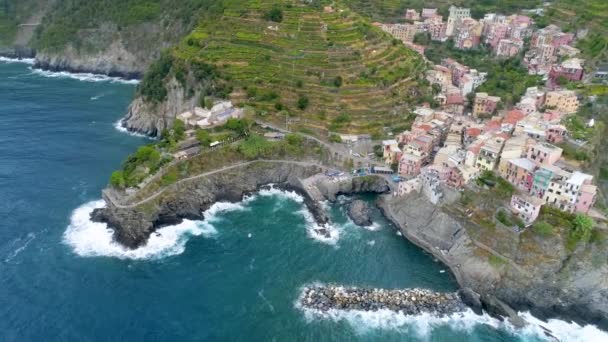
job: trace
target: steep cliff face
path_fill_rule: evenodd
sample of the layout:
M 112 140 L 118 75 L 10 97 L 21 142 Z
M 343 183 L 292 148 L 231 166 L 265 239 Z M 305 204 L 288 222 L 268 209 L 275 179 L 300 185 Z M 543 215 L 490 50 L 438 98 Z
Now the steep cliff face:
M 608 326 L 608 250 L 597 245 L 582 247 L 571 253 L 566 250 L 563 243 L 557 238 L 543 238 L 527 236 L 510 231 L 505 227 L 496 227 L 492 241 L 481 240 L 467 221 L 450 214 L 443 209 L 433 205 L 422 196 L 416 195 L 404 198 L 385 197 L 378 203 L 388 217 L 398 226 L 407 238 L 433 254 L 451 268 L 461 286 L 470 288 L 480 294 L 486 303 L 491 303 L 498 299 L 518 310 L 528 310 L 540 317 L 553 317 L 557 315 L 565 318 L 599 325 L 604 328 Z
M 162 130 L 171 126 L 177 115 L 198 106 L 200 97 L 199 90 L 188 96 L 182 85 L 173 78 L 166 83 L 167 95 L 166 100 L 160 103 L 156 103 L 145 100 L 142 96 L 138 96 L 130 105 L 126 115 L 122 121 L 122 125 L 129 130 L 152 136 L 159 136 Z
M 36 56 L 35 67 L 46 70 L 57 71 L 67 71 L 77 73 L 93 73 L 130 79 L 140 79 L 148 65 L 149 60 L 139 58 L 131 51 L 126 48 L 123 41 L 119 40 L 114 40 L 107 48 L 102 51 L 94 52 L 87 52 L 79 51 L 71 45 L 66 46 L 64 50 L 57 52 L 40 51 Z M 154 51 L 150 54 L 154 55 Z
M 176 224 L 185 218 L 194 219 L 202 219 L 202 212 L 209 208 L 213 203 L 220 201 L 236 202 L 241 200 L 245 194 L 256 191 L 261 185 L 274 184 L 298 191 L 302 189 L 300 179 L 306 178 L 322 171 L 321 167 L 312 165 L 307 167 L 288 163 L 269 163 L 259 162 L 206 177 L 180 182 L 167 187 L 162 194 L 149 200 L 130 207 L 121 207 L 113 202 L 111 194 L 106 192 L 104 196 L 108 207 L 96 211 L 93 215 L 94 220 L 108 223 L 115 231 L 115 237 L 118 242 L 133 248 L 144 244 L 151 233 L 156 229 L 168 224 Z M 326 220 L 320 207 L 308 199 L 306 203 L 319 221 Z

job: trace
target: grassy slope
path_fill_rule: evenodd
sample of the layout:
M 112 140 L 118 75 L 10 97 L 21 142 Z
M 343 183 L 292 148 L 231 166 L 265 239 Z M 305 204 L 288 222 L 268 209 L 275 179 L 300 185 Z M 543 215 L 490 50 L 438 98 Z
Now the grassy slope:
M 60 51 L 69 43 L 80 49 L 97 51 L 102 50 L 110 43 L 112 39 L 96 38 L 101 31 L 103 37 L 111 37 L 120 34 L 124 42 L 137 50 L 158 49 L 158 46 L 168 42 L 175 42 L 194 25 L 200 13 L 214 10 L 213 6 L 220 2 L 216 0 L 182 0 L 176 5 L 174 1 L 166 0 L 72 0 L 58 2 L 50 13 L 44 18 L 43 25 L 36 38 L 34 44 L 38 49 L 49 51 Z
M 50 0 L 0 0 L 0 47 L 4 47 L 12 45 L 19 24 L 25 22 L 31 15 L 45 6 Z
M 350 11 L 327 13 L 320 9 L 294 1 L 266 1 L 252 0 L 244 1 L 231 0 L 226 2 L 223 17 L 203 20 L 190 36 L 185 38 L 173 53 L 177 59 L 186 61 L 199 60 L 216 65 L 224 76 L 230 79 L 236 90 L 234 98 L 237 102 L 253 105 L 260 110 L 276 113 L 276 104 L 280 103 L 292 115 L 306 120 L 306 124 L 311 127 L 328 127 L 342 131 L 370 131 L 392 123 L 394 116 L 387 116 L 397 105 L 410 103 L 418 97 L 420 90 L 416 81 L 425 67 L 420 56 L 398 44 L 393 44 L 389 37 Z M 283 19 L 279 24 L 263 19 L 263 13 L 275 6 L 282 7 Z M 297 100 L 304 95 L 311 101 L 305 112 L 297 108 Z M 334 82 L 339 76 L 344 83 L 338 88 Z M 275 120 L 284 120 L 284 116 L 274 115 Z M 278 26 L 278 30 L 272 30 L 269 26 Z
M 559 25 L 568 31 L 574 31 L 585 28 L 589 29 L 588 36 L 578 42 L 577 47 L 581 49 L 585 58 L 591 61 L 591 63 L 608 61 L 608 2 L 604 0 L 556 0 L 555 4 L 548 10 L 546 16 L 547 22 L 552 22 Z

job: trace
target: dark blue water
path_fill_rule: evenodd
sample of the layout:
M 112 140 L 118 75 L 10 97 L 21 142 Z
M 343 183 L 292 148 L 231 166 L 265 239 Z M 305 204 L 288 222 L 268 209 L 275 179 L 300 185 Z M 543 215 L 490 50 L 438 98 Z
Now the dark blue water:
M 515 333 L 486 316 L 478 317 L 471 314 L 441 320 L 430 316 L 406 317 L 394 314 L 339 314 L 323 317 L 299 309 L 295 304 L 301 287 L 314 282 L 389 288 L 423 287 L 441 291 L 456 291 L 456 283 L 443 266 L 406 241 L 376 212 L 374 231 L 355 226 L 346 217 L 340 202 L 329 207 L 338 238 L 330 242 L 317 241 L 308 233 L 312 223 L 298 196 L 273 191 L 251 198 L 240 205 L 216 205 L 206 222 L 187 222 L 179 226 L 167 228 L 147 246 L 137 251 L 127 251 L 112 243 L 105 226 L 88 222 L 87 214 L 97 202 L 110 174 L 128 154 L 148 141 L 116 131 L 114 124 L 124 112 L 134 92 L 134 85 L 109 82 L 87 82 L 61 77 L 50 78 L 31 72 L 25 64 L 0 64 L 0 240 L 0 341 L 175 341 L 179 340 L 324 341 L 366 340 L 497 341 L 534 340 L 538 329 Z

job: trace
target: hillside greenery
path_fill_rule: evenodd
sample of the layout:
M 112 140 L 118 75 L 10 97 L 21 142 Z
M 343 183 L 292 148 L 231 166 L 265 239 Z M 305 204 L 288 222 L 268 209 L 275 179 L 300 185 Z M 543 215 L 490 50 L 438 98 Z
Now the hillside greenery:
M 50 0 L 0 0 L 0 47 L 12 46 L 17 30 L 19 24 L 24 23 L 35 13 L 45 6 Z
M 325 11 L 321 8 L 322 2 L 310 4 L 295 0 L 242 1 L 224 0 L 222 16 L 204 16 L 195 29 L 170 51 L 170 72 L 162 65 L 153 68 L 140 87 L 140 93 L 153 101 L 163 101 L 166 92 L 159 88 L 160 81 L 175 77 L 193 95 L 193 89 L 202 90 L 204 96 L 228 97 L 239 105 L 249 105 L 263 120 L 284 123 L 286 117 L 307 129 L 324 130 L 331 126 L 341 131 L 356 132 L 380 131 L 383 126 L 393 126 L 399 123 L 401 113 L 428 96 L 430 88 L 423 83 L 423 72 L 427 68 L 422 58 L 338 2 L 334 11 Z
M 34 44 L 37 48 L 51 51 L 63 49 L 69 43 L 79 49 L 91 50 L 104 48 L 108 42 L 102 41 L 95 41 L 99 46 L 92 46 L 91 42 L 83 38 L 83 33 L 90 29 L 115 32 L 119 34 L 124 34 L 127 38 L 131 36 L 154 36 L 157 44 L 162 42 L 157 39 L 161 36 L 180 36 L 194 26 L 198 17 L 203 13 L 221 13 L 221 0 L 180 0 L 178 4 L 170 0 L 70 0 L 56 2 L 53 8 L 43 20 L 43 27 L 37 31 Z M 146 23 L 160 25 L 159 29 L 148 28 L 149 32 L 139 30 L 134 28 Z M 153 44 L 152 39 L 146 43 Z
M 561 27 L 566 31 L 575 32 L 581 29 L 589 29 L 586 37 L 578 40 L 576 47 L 581 49 L 584 58 L 588 59 L 592 63 L 598 62 L 603 63 L 608 59 L 608 1 L 602 0 L 556 0 L 547 10 L 542 18 L 537 18 L 537 22 L 544 24 L 555 23 Z
M 501 97 L 504 105 L 512 105 L 518 102 L 525 91 L 527 87 L 543 85 L 542 77 L 534 75 L 529 75 L 524 65 L 522 65 L 520 56 L 509 59 L 497 59 L 488 48 L 481 46 L 477 48 L 469 50 L 462 50 L 455 48 L 451 39 L 444 43 L 434 41 L 430 41 L 425 52 L 425 56 L 435 64 L 440 64 L 441 60 L 448 57 L 454 59 L 463 64 L 479 71 L 488 73 L 487 80 L 475 91 L 482 92 L 487 92 L 488 94 Z

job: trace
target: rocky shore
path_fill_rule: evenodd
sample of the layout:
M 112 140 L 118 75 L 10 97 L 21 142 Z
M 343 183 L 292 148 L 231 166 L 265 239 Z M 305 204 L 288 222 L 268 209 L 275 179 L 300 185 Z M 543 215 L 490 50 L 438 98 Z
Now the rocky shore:
M 372 221 L 370 216 L 371 214 L 371 209 L 367 203 L 367 202 L 360 200 L 354 200 L 348 204 L 347 209 L 347 214 L 356 225 L 361 226 L 371 226 L 373 222 Z
M 415 315 L 423 313 L 431 313 L 439 316 L 443 316 L 464 311 L 468 308 L 457 293 L 439 293 L 423 289 L 408 289 L 400 290 L 370 289 L 350 287 L 314 285 L 304 288 L 299 299 L 299 304 L 305 308 L 325 312 L 329 310 L 351 310 L 368 311 L 389 310 L 402 313 L 406 315 Z
M 447 208 L 451 203 L 432 204 L 421 194 L 406 197 L 381 196 L 378 205 L 384 215 L 396 225 L 404 237 L 433 255 L 449 267 L 461 287 L 469 289 L 467 304 L 474 307 L 477 300 L 483 310 L 496 317 L 508 317 L 515 326 L 526 324 L 516 313 L 528 311 L 540 319 L 558 318 L 583 324 L 592 324 L 604 329 L 608 329 L 608 267 L 605 261 L 608 254 L 607 250 L 579 250 L 568 254 L 562 242 L 556 241 L 549 243 L 534 239 L 532 244 L 524 244 L 519 234 L 499 231 L 497 227 L 491 240 L 478 241 L 468 230 L 475 231 L 470 221 L 465 218 L 453 216 Z M 592 263 L 591 253 L 601 258 Z M 500 263 L 491 262 L 499 257 Z M 500 250 L 500 256 L 492 258 Z M 551 260 L 560 257 L 557 263 Z
M 310 190 L 302 183 L 307 179 L 323 173 L 326 169 L 322 161 L 297 162 L 283 161 L 257 161 L 249 164 L 204 177 L 176 183 L 165 188 L 161 194 L 133 205 L 124 205 L 120 203 L 123 195 L 112 189 L 104 189 L 103 196 L 107 206 L 94 211 L 91 216 L 93 221 L 106 223 L 113 229 L 116 241 L 130 248 L 136 248 L 145 244 L 152 233 L 160 228 L 181 223 L 183 219 L 200 220 L 204 219 L 204 211 L 217 202 L 236 202 L 270 184 L 276 188 L 299 193 L 304 199 L 304 203 L 313 216 L 318 226 L 314 232 L 326 238 L 330 238 L 330 233 L 326 226 L 329 220 L 320 202 L 324 199 L 334 199 L 339 194 L 349 194 L 370 192 L 383 193 L 389 188 L 383 178 L 371 176 L 367 177 L 351 178 L 330 186 L 324 182 L 318 183 L 319 187 L 325 186 L 324 191 L 326 197 L 320 198 L 311 196 Z

